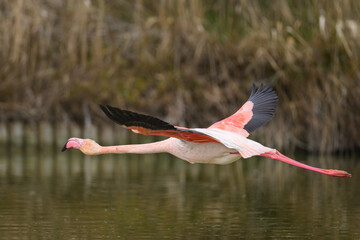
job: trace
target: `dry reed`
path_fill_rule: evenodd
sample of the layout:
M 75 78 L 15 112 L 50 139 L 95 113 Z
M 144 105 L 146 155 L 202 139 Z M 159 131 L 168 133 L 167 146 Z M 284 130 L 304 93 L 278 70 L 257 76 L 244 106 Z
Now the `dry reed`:
M 268 126 L 258 130 L 253 137 L 270 146 L 289 149 L 297 148 L 323 152 L 359 148 L 360 102 L 359 58 L 360 54 L 360 2 L 352 0 L 322 1 L 278 1 L 274 2 L 252 1 L 110 1 L 89 1 L 3 0 L 0 5 L 0 117 L 4 122 L 16 119 L 33 122 L 41 120 L 58 121 L 72 121 L 84 124 L 97 120 L 101 115 L 96 103 L 107 103 L 163 117 L 173 123 L 204 127 L 236 111 L 247 98 L 252 82 L 272 84 L 279 94 L 280 100 L 276 116 Z

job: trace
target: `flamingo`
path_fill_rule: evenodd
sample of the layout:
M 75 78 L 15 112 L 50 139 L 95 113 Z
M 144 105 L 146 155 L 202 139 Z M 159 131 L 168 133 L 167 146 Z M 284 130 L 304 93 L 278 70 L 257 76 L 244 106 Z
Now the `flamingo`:
M 77 138 L 73 137 L 67 140 L 62 150 L 63 151 L 69 148 L 79 149 L 83 154 L 90 155 L 109 154 L 113 153 L 120 154 L 126 153 L 139 154 L 145 154 L 166 152 L 191 163 L 228 164 L 233 162 L 241 158 L 249 158 L 253 156 L 261 156 L 284 162 L 299 167 L 334 177 L 352 177 L 346 171 L 313 167 L 299 162 L 285 156 L 275 149 L 264 146 L 257 142 L 247 138 L 251 132 L 268 122 L 274 114 L 278 99 L 276 92 L 270 86 L 264 87 L 261 83 L 258 89 L 254 83 L 249 98 L 241 108 L 231 116 L 213 124 L 207 128 L 186 128 L 173 125 L 154 117 L 129 111 L 106 105 L 107 106 L 100 105 L 101 109 L 108 118 L 125 128 L 137 133 L 145 135 L 158 135 L 168 137 L 167 139 L 151 143 L 110 146 L 101 146 L 93 140 Z

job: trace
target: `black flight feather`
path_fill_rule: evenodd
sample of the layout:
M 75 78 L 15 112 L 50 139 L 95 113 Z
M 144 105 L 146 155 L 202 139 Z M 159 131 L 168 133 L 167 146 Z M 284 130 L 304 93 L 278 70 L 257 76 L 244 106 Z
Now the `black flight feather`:
M 100 107 L 107 117 L 109 118 L 116 123 L 128 127 L 142 127 L 147 129 L 156 130 L 176 130 L 174 126 L 166 122 L 154 117 L 147 115 L 137 113 L 125 110 L 122 110 L 118 108 L 107 105 L 106 106 L 100 105 Z
M 253 84 L 251 94 L 248 100 L 254 104 L 252 111 L 253 115 L 251 119 L 244 127 L 245 130 L 250 133 L 252 132 L 267 122 L 271 119 L 275 112 L 278 100 L 278 97 L 275 91 L 269 86 L 263 88 L 263 84 L 261 84 L 257 90 L 255 84 Z

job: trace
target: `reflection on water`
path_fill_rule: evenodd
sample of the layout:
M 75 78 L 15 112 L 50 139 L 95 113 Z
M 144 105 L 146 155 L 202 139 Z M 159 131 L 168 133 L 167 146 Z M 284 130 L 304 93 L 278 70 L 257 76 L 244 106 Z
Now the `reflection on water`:
M 25 153 L 19 148 L 6 153 L 2 147 L 0 158 L 0 235 L 5 239 L 85 239 L 144 238 L 157 239 L 165 237 L 172 239 L 215 239 L 219 238 L 262 239 L 268 238 L 275 239 L 360 239 L 360 190 L 359 186 L 360 166 L 360 159 L 343 159 L 336 157 L 323 159 L 313 158 L 302 159 L 307 163 L 319 166 L 348 170 L 354 177 L 349 179 L 332 178 L 264 158 L 244 160 L 225 166 L 190 164 L 165 154 L 151 155 L 109 155 L 98 157 L 85 157 L 74 150 L 65 153 L 55 152 L 37 152 L 29 147 Z

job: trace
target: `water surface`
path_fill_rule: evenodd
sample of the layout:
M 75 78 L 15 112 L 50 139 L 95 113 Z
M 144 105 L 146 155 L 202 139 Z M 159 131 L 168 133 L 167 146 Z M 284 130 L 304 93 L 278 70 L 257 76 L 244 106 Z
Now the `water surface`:
M 165 154 L 149 155 L 109 155 L 98 157 L 85 157 L 77 152 L 41 151 L 31 148 L 5 151 L 3 147 L 0 156 L 0 239 L 163 239 L 319 239 L 360 239 L 360 159 L 355 157 L 297 157 L 297 159 L 316 166 L 346 170 L 354 175 L 349 179 L 333 178 L 264 158 L 252 158 L 224 166 L 190 164 Z

